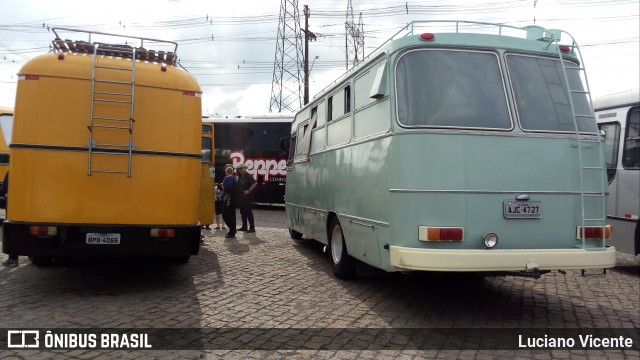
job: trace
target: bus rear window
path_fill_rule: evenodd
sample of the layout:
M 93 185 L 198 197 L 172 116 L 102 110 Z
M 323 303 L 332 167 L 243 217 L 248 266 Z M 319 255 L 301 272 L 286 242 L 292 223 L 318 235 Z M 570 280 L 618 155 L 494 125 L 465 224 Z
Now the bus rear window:
M 523 129 L 533 131 L 566 132 L 576 132 L 561 63 L 556 59 L 545 58 L 522 55 L 508 54 L 506 60 L 515 98 L 519 120 Z M 574 93 L 572 98 L 575 113 L 579 115 L 591 115 L 591 107 L 587 98 L 586 94 Z M 583 91 L 583 87 L 577 70 L 569 67 L 577 68 L 576 64 L 564 61 L 571 90 Z M 597 128 L 595 118 L 582 116 L 578 116 L 576 119 L 580 132 L 597 133 Z
M 495 129 L 511 129 L 512 126 L 508 110 L 505 92 L 497 55 L 489 52 L 446 50 L 414 50 L 406 53 L 399 59 L 396 69 L 397 107 L 399 124 L 412 127 L 453 127 Z

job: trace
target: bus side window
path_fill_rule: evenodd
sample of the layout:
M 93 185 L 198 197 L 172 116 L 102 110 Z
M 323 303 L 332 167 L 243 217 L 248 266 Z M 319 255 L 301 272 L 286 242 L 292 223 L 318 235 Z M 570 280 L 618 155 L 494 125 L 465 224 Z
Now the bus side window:
M 210 164 L 213 162 L 212 159 L 212 141 L 210 137 L 202 137 L 202 143 L 201 156 L 202 154 L 201 162 Z
M 297 154 L 301 154 L 302 152 L 302 148 L 303 140 L 309 124 L 308 125 L 308 122 L 299 127 L 296 135 L 297 141 L 295 152 Z
M 287 166 L 289 166 L 293 163 L 295 155 L 296 149 L 296 135 L 294 132 L 291 136 L 289 146 L 287 162 Z
M 349 85 L 345 87 L 344 92 L 344 114 L 347 114 L 351 112 L 351 93 L 350 89 L 351 89 L 350 85 Z
M 619 123 L 615 122 L 609 123 L 603 123 L 599 124 L 599 128 L 605 132 L 604 144 L 605 150 L 605 157 L 607 168 L 607 173 L 608 181 L 611 182 L 615 176 L 617 166 L 617 162 L 620 131 L 620 127 Z
M 622 164 L 625 169 L 633 169 L 635 170 L 640 169 L 640 107 L 635 107 L 630 109 L 628 114 L 623 154 Z
M 347 94 L 350 94 L 350 87 L 348 84 L 340 93 L 340 91 L 336 92 L 328 98 L 328 121 L 332 121 L 341 118 L 346 112 L 347 108 L 351 109 L 350 108 L 350 95 L 348 97 Z
M 311 119 L 313 119 L 315 117 L 317 121 L 318 110 L 318 107 L 316 106 L 311 109 Z M 312 129 L 313 129 L 317 128 L 318 122 L 312 120 L 313 125 Z

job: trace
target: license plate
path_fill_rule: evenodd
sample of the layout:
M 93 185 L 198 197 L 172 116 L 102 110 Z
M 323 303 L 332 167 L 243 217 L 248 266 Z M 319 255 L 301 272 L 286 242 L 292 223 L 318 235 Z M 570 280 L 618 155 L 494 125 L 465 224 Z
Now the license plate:
M 508 200 L 503 202 L 504 218 L 524 218 L 526 219 L 531 218 L 541 218 L 542 214 L 542 201 L 510 201 Z
M 120 244 L 120 240 L 121 236 L 119 233 L 86 233 L 86 243 L 92 245 L 97 244 L 95 245 L 100 245 L 104 244 L 109 245 L 115 245 Z

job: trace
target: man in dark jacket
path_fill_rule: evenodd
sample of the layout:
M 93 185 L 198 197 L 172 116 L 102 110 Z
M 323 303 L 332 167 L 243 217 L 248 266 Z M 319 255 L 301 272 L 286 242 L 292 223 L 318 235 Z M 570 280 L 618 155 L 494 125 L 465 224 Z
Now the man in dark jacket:
M 257 185 L 256 181 L 247 171 L 247 164 L 242 164 L 237 167 L 240 171 L 238 180 L 241 186 L 241 193 L 239 203 L 239 205 L 242 223 L 242 227 L 237 230 L 240 231 L 245 231 L 249 233 L 254 233 L 255 231 L 254 217 L 252 211 L 252 198 L 253 192 Z

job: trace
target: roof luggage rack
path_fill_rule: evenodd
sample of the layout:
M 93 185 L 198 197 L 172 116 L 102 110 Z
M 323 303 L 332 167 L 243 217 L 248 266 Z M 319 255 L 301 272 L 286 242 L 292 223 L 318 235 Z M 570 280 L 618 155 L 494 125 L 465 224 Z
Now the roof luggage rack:
M 84 53 L 125 58 L 132 58 L 134 55 L 136 60 L 162 63 L 175 66 L 177 63 L 177 57 L 176 53 L 178 44 L 176 42 L 156 39 L 115 34 L 66 28 L 51 28 L 56 37 L 52 42 L 54 51 L 59 52 Z M 88 41 L 78 40 L 62 39 L 58 32 L 60 31 L 79 33 L 83 33 L 88 35 Z M 125 43 L 111 43 L 92 41 L 92 38 L 96 35 L 112 38 L 125 39 Z M 149 42 L 157 44 L 167 49 L 157 51 L 144 48 L 145 42 Z M 137 46 L 131 45 L 126 41 L 132 39 L 139 43 Z M 135 48 L 136 51 L 131 51 Z

